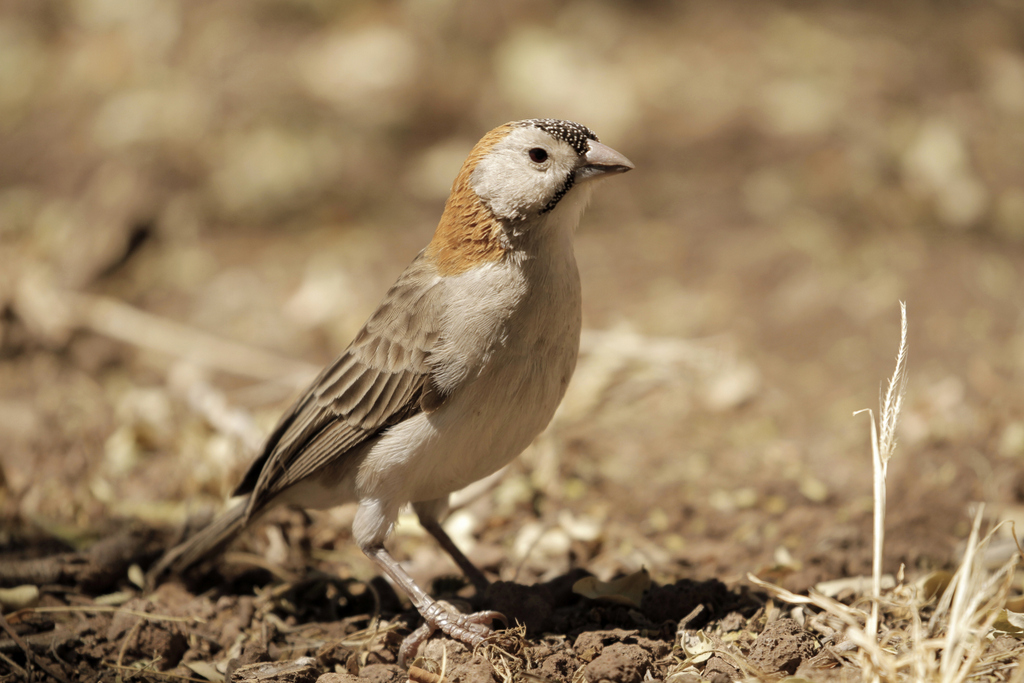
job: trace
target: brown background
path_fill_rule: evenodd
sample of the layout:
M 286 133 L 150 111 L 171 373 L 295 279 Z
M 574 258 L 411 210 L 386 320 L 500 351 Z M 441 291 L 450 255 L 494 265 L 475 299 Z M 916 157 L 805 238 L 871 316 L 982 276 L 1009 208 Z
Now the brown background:
M 0 446 L 2 547 L 23 551 L 49 537 L 80 545 L 134 520 L 168 529 L 220 505 L 250 456 L 243 442 L 267 431 L 297 386 L 284 361 L 225 373 L 232 352 L 195 365 L 181 362 L 211 343 L 192 329 L 318 367 L 343 348 L 394 278 L 428 240 L 457 167 L 478 136 L 506 120 L 539 116 L 577 119 L 634 161 L 638 170 L 601 186 L 577 236 L 588 334 L 574 384 L 553 426 L 490 493 L 467 507 L 453 523 L 475 557 L 506 577 L 528 582 L 579 565 L 605 577 L 647 566 L 658 580 L 717 577 L 729 582 L 766 569 L 792 588 L 869 570 L 871 469 L 867 418 L 851 412 L 876 406 L 880 385 L 891 374 L 899 337 L 899 300 L 909 305 L 910 388 L 890 477 L 888 570 L 949 565 L 967 528 L 969 502 L 986 500 L 991 518 L 1021 517 L 1024 442 L 1024 10 L 1018 2 L 524 2 L 263 0 L 253 2 L 146 0 L 0 2 Z M 124 303 L 186 327 L 180 337 L 156 332 L 175 354 L 110 339 L 91 299 L 72 298 L 74 292 Z M 366 576 L 371 570 L 346 541 L 345 511 L 313 517 L 312 554 Z M 393 543 L 419 577 L 452 570 L 436 549 L 403 524 Z M 284 562 L 273 532 L 248 536 L 245 547 Z M 156 323 L 113 325 L 124 337 Z M 225 399 L 224 411 L 201 406 L 203 396 Z

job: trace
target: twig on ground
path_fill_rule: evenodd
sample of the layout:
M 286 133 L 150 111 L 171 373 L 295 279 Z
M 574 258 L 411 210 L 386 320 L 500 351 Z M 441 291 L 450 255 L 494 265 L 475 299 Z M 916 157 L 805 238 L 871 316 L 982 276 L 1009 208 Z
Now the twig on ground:
M 677 627 L 677 633 L 680 631 L 685 630 L 689 623 L 698 617 L 705 609 L 705 604 L 698 604 L 691 612 L 682 619 L 680 621 Z
M 206 422 L 218 432 L 237 439 L 251 455 L 260 449 L 267 434 L 258 428 L 249 412 L 231 404 L 223 392 L 208 381 L 207 373 L 188 361 L 179 361 L 173 365 L 168 374 L 168 384 L 172 391 L 182 396 L 189 407 L 193 412 L 203 417 Z
M 179 680 L 188 681 L 196 683 L 209 683 L 208 679 L 203 679 L 177 674 L 150 669 L 141 670 L 135 667 L 106 663 L 106 666 L 117 670 L 130 672 L 143 673 L 150 675 L 159 676 Z
M 112 606 L 97 605 L 93 606 L 87 605 L 77 605 L 73 606 L 50 606 L 27 608 L 13 613 L 13 617 L 24 613 L 84 612 L 98 613 L 103 612 L 125 614 L 153 621 L 163 621 L 189 623 L 206 623 L 206 620 L 198 616 L 180 617 L 142 612 L 141 611 L 124 609 Z
M 174 321 L 138 309 L 112 298 L 69 292 L 63 294 L 72 312 L 72 319 L 80 326 L 121 341 L 190 361 L 201 366 L 251 378 L 276 381 L 295 386 L 303 386 L 315 376 L 317 369 L 312 365 L 243 344 L 237 343 Z
M 10 667 L 11 671 L 21 678 L 23 680 L 28 680 L 29 676 L 27 671 L 7 656 L 0 650 L 0 660 Z
M 70 681 L 64 676 L 62 672 L 55 671 L 48 666 L 41 659 L 37 658 L 31 648 L 9 624 L 3 614 L 0 612 L 0 626 L 8 635 L 23 651 L 28 661 L 54 679 L 63 683 L 70 683 Z
M 143 623 L 141 620 L 136 622 L 125 636 L 120 649 L 119 650 L 116 666 L 121 667 L 123 663 L 124 657 L 131 643 L 140 630 Z

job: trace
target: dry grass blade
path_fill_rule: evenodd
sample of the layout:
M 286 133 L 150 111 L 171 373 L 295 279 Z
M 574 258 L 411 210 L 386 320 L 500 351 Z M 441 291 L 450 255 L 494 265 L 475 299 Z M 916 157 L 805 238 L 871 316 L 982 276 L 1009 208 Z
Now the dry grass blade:
M 812 605 L 836 617 L 849 627 L 860 628 L 863 621 L 867 615 L 861 611 L 840 602 L 815 591 L 810 591 L 808 596 L 802 596 L 760 579 L 752 574 L 747 574 L 748 580 L 785 602 L 798 605 Z

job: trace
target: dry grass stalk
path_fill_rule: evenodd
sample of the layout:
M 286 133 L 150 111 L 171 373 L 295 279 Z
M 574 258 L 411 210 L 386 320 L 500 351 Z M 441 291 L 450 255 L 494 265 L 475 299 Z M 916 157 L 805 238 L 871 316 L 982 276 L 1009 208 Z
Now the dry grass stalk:
M 884 550 L 887 466 L 896 446 L 895 433 L 906 389 L 907 329 L 906 303 L 900 301 L 901 313 L 901 337 L 894 374 L 890 379 L 884 398 L 880 399 L 879 427 L 875 421 L 873 411 L 867 409 L 855 412 L 854 415 L 867 411 L 871 422 L 871 434 L 874 498 L 872 575 L 874 604 L 867 630 L 876 635 L 878 627 L 878 601 L 881 597 L 882 562 Z
M 945 616 L 945 633 L 939 669 L 944 683 L 960 683 L 968 677 L 984 650 L 984 642 L 1005 603 L 1011 586 L 1019 556 L 1013 556 L 997 572 L 987 577 L 980 560 L 983 550 L 999 527 L 995 527 L 979 542 L 979 532 L 985 505 L 980 505 L 977 510 L 962 562 L 945 593 L 930 623 L 935 626 Z

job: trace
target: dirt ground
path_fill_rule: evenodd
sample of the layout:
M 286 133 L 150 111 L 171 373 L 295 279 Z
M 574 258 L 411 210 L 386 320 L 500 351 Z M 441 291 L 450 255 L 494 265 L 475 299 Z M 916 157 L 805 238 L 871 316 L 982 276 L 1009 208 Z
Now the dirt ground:
M 872 483 L 868 415 L 893 367 L 900 336 L 899 301 L 908 303 L 909 387 L 890 469 L 884 571 L 911 580 L 957 564 L 978 502 L 988 523 L 1024 517 L 1024 5 L 1013 1 L 864 3 L 746 2 L 430 2 L 14 0 L 0 3 L 0 613 L 0 680 L 121 681 L 429 681 L 442 670 L 446 680 L 634 681 L 800 677 L 856 680 L 837 628 L 754 590 L 748 573 L 797 592 L 870 572 Z M 495 583 L 483 596 L 462 586 L 450 561 L 410 516 L 403 518 L 388 545 L 422 586 L 473 609 L 496 609 L 523 627 L 472 653 L 450 640 L 431 639 L 411 673 L 396 666 L 397 647 L 418 617 L 351 544 L 351 510 L 275 512 L 200 570 L 146 592 L 142 574 L 168 546 L 220 510 L 261 440 L 298 390 L 348 343 L 394 279 L 429 239 L 458 166 L 478 136 L 504 121 L 543 116 L 579 120 L 636 163 L 636 170 L 599 187 L 577 236 L 586 328 L 576 376 L 553 424 L 506 473 L 458 495 L 445 528 Z M 641 577 L 652 580 L 643 597 L 590 598 L 572 589 L 580 578 Z M 1017 640 L 993 642 L 993 661 L 1015 661 Z

